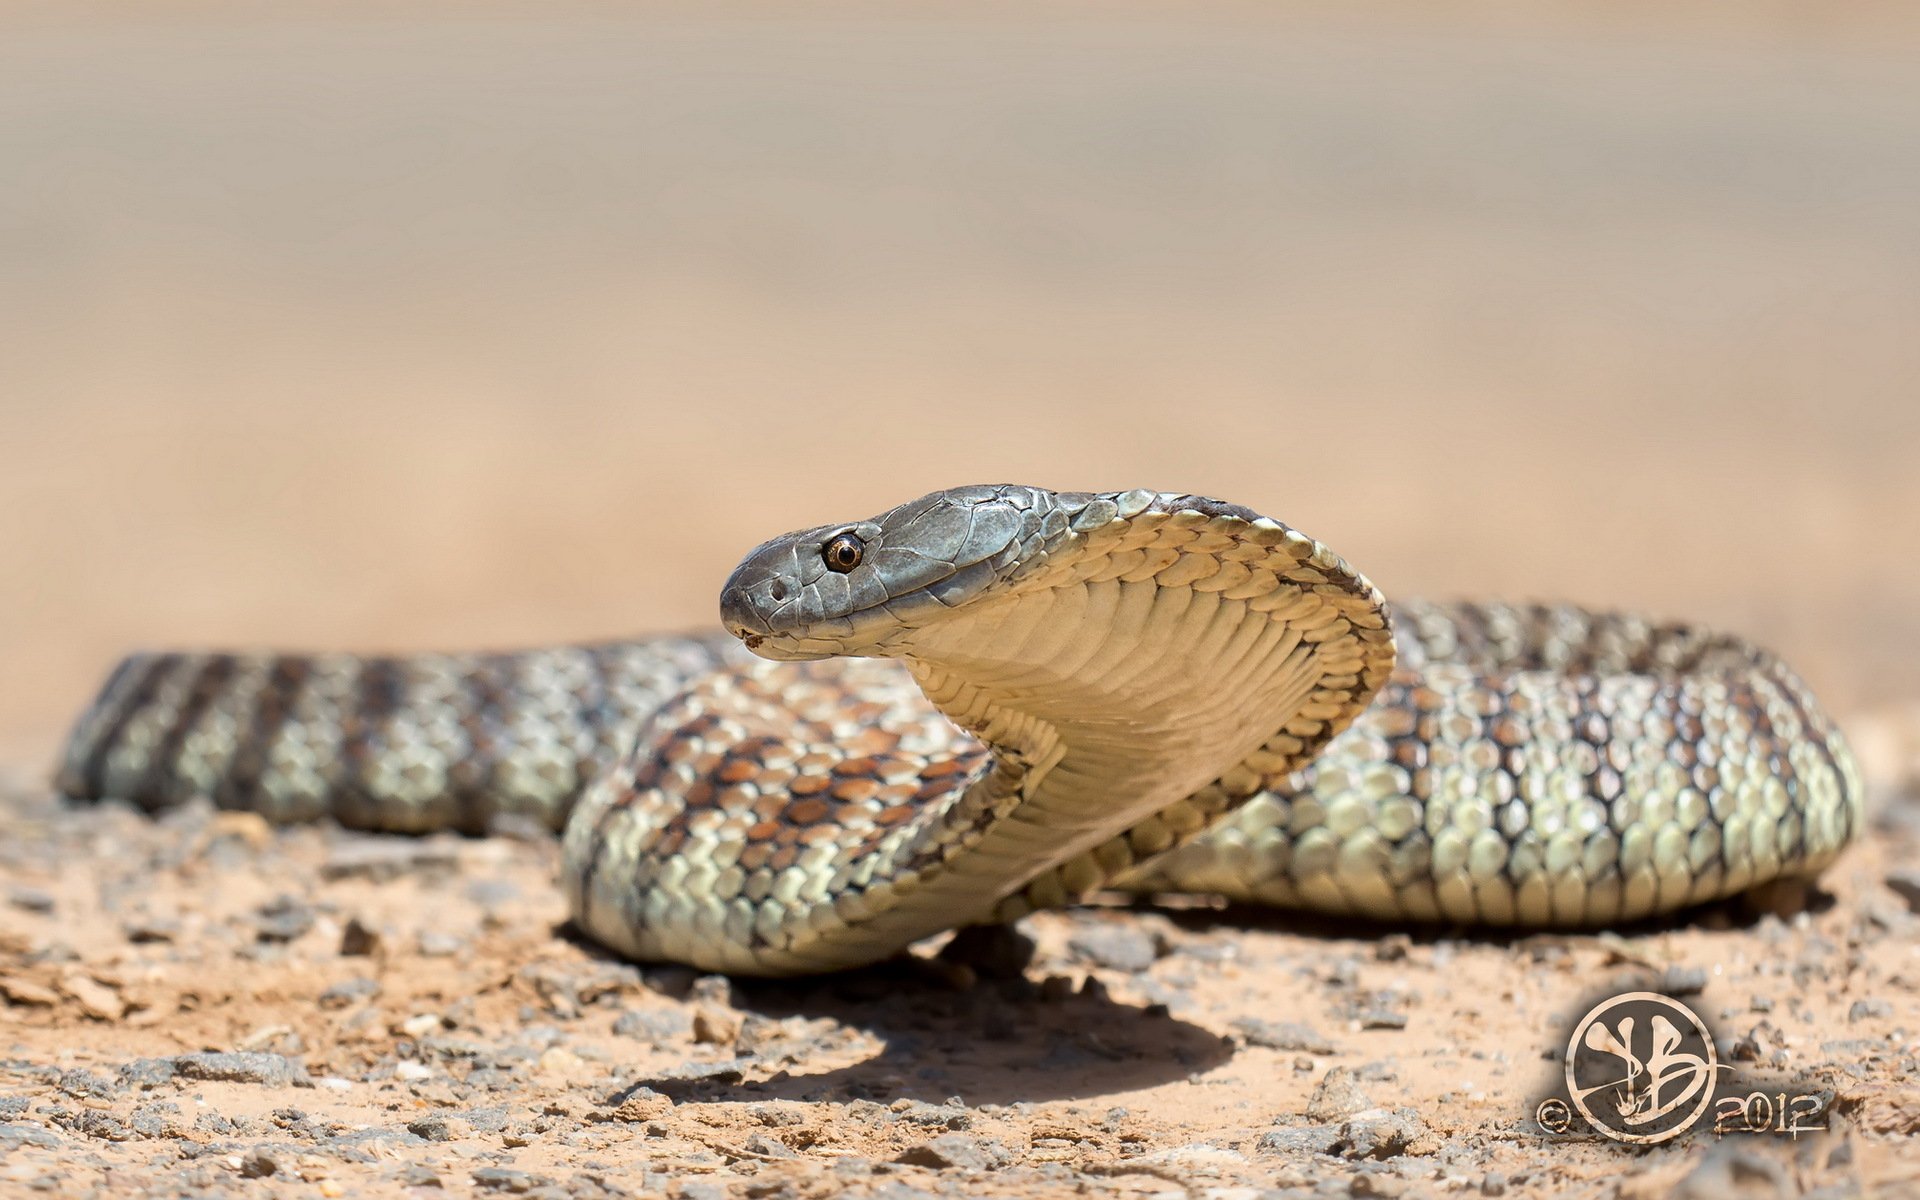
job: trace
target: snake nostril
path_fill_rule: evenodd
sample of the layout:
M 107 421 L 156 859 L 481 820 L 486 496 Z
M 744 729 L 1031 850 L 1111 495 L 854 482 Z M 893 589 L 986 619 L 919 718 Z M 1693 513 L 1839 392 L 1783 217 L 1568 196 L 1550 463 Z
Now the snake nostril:
M 769 584 L 768 591 L 769 599 L 776 603 L 784 602 L 788 596 L 788 588 L 784 581 L 776 579 Z

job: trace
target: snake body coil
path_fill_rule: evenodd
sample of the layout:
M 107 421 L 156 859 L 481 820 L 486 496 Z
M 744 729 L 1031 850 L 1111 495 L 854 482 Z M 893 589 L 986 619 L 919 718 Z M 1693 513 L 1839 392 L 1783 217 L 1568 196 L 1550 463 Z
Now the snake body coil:
M 1246 509 L 1199 497 L 1143 492 L 1087 494 L 1008 486 L 941 491 L 867 521 L 786 534 L 749 554 L 721 594 L 727 633 L 489 656 L 137 655 L 122 662 L 73 733 L 58 780 L 65 792 L 162 808 L 201 795 L 284 822 L 330 815 L 353 827 L 482 830 L 503 813 L 525 814 L 566 830 L 564 881 L 578 925 L 622 954 L 747 974 L 794 974 L 869 963 L 939 930 L 1070 902 L 1101 888 L 1219 893 L 1235 899 L 1393 921 L 1585 927 L 1671 911 L 1822 869 L 1860 825 L 1861 784 L 1841 736 L 1795 676 L 1771 656 L 1733 637 L 1565 607 L 1400 604 L 1390 613 L 1378 590 L 1319 543 Z

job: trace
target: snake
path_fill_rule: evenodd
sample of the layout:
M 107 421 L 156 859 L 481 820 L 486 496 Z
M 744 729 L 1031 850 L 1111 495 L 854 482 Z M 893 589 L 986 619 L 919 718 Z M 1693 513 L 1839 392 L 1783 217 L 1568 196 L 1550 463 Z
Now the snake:
M 1150 491 L 1070 492 L 998 484 L 938 491 L 870 518 L 783 534 L 748 553 L 720 590 L 721 630 L 500 654 L 142 653 L 122 660 L 73 727 L 55 785 L 77 801 L 117 799 L 151 812 L 201 800 L 286 823 L 328 818 L 358 830 L 487 832 L 507 821 L 537 822 L 561 833 L 561 878 L 575 929 L 626 958 L 749 976 L 805 975 L 870 965 L 947 930 L 1006 922 L 1103 893 L 1196 894 L 1366 924 L 1573 930 L 1634 923 L 1818 874 L 1862 825 L 1861 778 L 1840 730 L 1776 656 L 1726 632 L 1567 605 L 1388 600 L 1321 542 L 1249 509 L 1205 496 Z

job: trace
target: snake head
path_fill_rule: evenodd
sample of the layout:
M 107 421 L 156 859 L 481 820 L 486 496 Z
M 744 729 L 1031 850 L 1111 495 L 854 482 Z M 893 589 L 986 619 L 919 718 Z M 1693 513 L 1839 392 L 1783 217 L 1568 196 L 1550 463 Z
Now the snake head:
M 877 657 L 893 655 L 914 630 L 941 619 L 1047 560 L 1049 554 L 1087 522 L 1111 520 L 1116 505 L 1104 497 L 1011 484 L 947 489 L 898 506 L 872 519 L 816 527 L 776 537 L 753 550 L 731 574 L 721 592 L 721 615 L 725 628 L 763 658 L 793 661 L 844 655 Z

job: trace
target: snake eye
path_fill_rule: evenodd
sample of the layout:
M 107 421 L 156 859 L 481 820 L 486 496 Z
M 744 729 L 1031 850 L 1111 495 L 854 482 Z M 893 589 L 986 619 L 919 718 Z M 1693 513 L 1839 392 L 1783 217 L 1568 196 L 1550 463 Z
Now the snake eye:
M 863 542 L 853 535 L 844 533 L 834 537 L 825 544 L 822 551 L 824 561 L 829 570 L 843 574 L 851 572 L 863 559 L 865 547 Z

